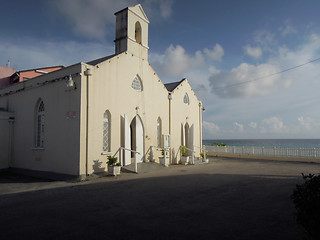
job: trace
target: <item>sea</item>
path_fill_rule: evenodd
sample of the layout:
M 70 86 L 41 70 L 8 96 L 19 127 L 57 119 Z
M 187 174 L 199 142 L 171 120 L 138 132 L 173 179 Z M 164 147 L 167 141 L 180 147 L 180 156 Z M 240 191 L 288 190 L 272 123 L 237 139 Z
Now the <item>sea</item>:
M 320 148 L 320 139 L 215 139 L 213 140 L 203 140 L 203 145 L 210 146 L 214 143 L 224 143 L 228 146 L 240 146 L 249 147 L 247 146 L 256 147 L 266 147 L 287 148 Z

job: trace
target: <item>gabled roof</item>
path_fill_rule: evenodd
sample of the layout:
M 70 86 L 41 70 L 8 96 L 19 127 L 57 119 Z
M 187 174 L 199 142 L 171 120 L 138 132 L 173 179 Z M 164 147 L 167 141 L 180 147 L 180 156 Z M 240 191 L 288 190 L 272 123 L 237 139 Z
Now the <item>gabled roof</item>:
M 89 62 L 87 62 L 87 64 L 92 65 L 93 65 L 93 66 L 105 61 L 115 56 L 115 54 L 114 54 L 112 55 L 111 55 L 97 59 L 93 60 Z
M 167 88 L 168 92 L 171 92 L 182 83 L 185 79 L 185 78 L 180 81 L 178 82 L 174 82 L 165 84 L 163 85 Z
M 131 11 L 132 12 L 144 20 L 148 23 L 150 23 L 150 22 L 141 5 L 142 4 L 136 4 L 138 5 L 131 6 L 123 9 L 115 13 L 114 15 L 116 15 L 121 12 L 127 10 Z M 140 10 L 140 15 L 139 13 Z

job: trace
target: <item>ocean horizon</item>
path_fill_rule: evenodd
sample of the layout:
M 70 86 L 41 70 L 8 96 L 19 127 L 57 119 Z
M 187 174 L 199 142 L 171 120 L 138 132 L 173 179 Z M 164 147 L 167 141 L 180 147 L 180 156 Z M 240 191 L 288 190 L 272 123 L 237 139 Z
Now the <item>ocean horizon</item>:
M 214 143 L 224 143 L 228 146 L 242 146 L 249 147 L 247 146 L 258 147 L 262 147 L 291 148 L 320 148 L 320 139 L 211 139 L 202 141 L 203 145 L 210 146 Z

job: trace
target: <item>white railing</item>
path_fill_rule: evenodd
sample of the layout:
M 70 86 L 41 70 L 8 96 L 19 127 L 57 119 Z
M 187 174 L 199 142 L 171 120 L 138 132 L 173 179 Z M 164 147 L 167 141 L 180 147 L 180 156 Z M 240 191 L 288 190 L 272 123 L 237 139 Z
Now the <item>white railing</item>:
M 119 154 L 119 160 L 121 164 L 121 166 L 125 165 L 123 163 L 123 156 L 125 151 L 129 151 L 134 153 L 134 161 L 135 169 L 135 173 L 138 173 L 137 162 L 136 154 L 140 154 L 139 152 L 131 150 L 132 149 L 123 148 L 125 147 L 120 147 L 115 153 L 113 156 L 113 157 L 117 155 L 118 152 Z
M 190 163 L 193 164 L 195 163 L 194 159 L 195 151 L 192 149 L 188 148 L 184 146 L 189 152 L 191 152 L 191 159 Z M 182 146 L 180 146 L 179 150 L 180 148 L 180 154 L 182 155 L 181 151 L 181 147 L 184 147 Z
M 316 158 L 320 158 L 320 148 L 276 148 L 260 147 L 228 146 L 204 146 L 204 152 L 223 153 L 242 155 L 250 155 L 269 156 L 273 156 L 278 157 L 276 156 L 285 157 L 293 157 Z

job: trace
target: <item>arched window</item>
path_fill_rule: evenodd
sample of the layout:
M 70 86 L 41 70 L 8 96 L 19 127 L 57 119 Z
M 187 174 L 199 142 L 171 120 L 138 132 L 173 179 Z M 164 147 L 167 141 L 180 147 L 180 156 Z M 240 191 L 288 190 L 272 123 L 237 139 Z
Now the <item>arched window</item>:
M 160 117 L 158 117 L 157 122 L 157 147 L 161 147 L 161 143 L 162 129 L 162 121 Z
M 187 92 L 184 96 L 184 100 L 183 98 L 184 103 L 188 105 L 189 103 L 189 98 Z
M 44 126 L 45 120 L 44 122 L 45 112 L 45 108 L 44 104 L 42 100 L 39 100 L 36 109 L 36 124 L 35 139 L 35 143 L 36 147 L 44 147 Z
M 143 90 L 142 83 L 138 75 L 136 75 L 132 82 L 132 88 L 138 91 L 142 91 Z
M 141 26 L 138 20 L 135 25 L 135 39 L 137 43 L 141 44 L 142 42 L 142 37 L 141 39 L 142 33 Z
M 103 125 L 103 152 L 111 152 L 111 115 L 109 111 L 108 110 L 104 112 Z

